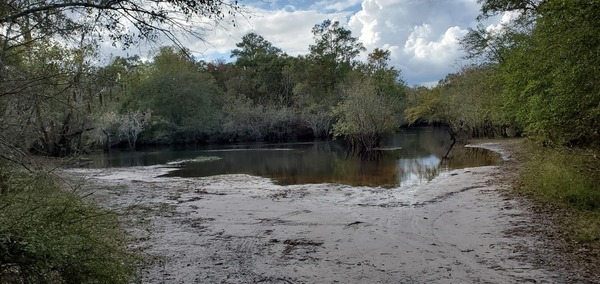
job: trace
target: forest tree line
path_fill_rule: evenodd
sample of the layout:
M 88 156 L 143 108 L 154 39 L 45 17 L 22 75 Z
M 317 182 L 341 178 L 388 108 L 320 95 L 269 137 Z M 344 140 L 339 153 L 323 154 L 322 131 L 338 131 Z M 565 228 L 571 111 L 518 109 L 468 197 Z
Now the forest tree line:
M 481 20 L 505 13 L 512 13 L 514 19 L 500 29 L 489 29 L 482 26 L 471 29 L 461 42 L 469 57 L 478 63 L 465 67 L 457 73 L 447 75 L 434 89 L 420 88 L 409 96 L 410 106 L 406 113 L 409 122 L 421 119 L 428 121 L 440 121 L 450 126 L 451 130 L 466 137 L 504 135 L 524 135 L 546 146 L 559 147 L 596 147 L 600 146 L 600 61 L 600 3 L 596 1 L 567 1 L 549 0 L 527 1 L 489 1 L 482 1 Z
M 3 77 L 2 116 L 5 137 L 12 137 L 24 150 L 55 156 L 68 155 L 95 147 L 108 149 L 116 146 L 134 149 L 138 144 L 155 144 L 260 141 L 280 141 L 307 138 L 345 137 L 356 149 L 369 150 L 376 146 L 381 136 L 394 131 L 403 125 L 418 123 L 436 123 L 447 125 L 453 138 L 528 135 L 548 145 L 597 146 L 600 139 L 598 76 L 598 4 L 592 1 L 535 1 L 524 3 L 517 1 L 482 1 L 481 19 L 506 12 L 515 12 L 515 19 L 498 30 L 488 30 L 481 26 L 470 30 L 462 42 L 470 58 L 478 61 L 441 80 L 436 87 L 409 87 L 403 82 L 400 71 L 389 65 L 390 51 L 379 49 L 369 51 L 366 63 L 357 60 L 365 48 L 351 33 L 338 22 L 327 20 L 313 27 L 314 42 L 306 55 L 290 56 L 256 33 L 246 34 L 231 53 L 233 61 L 197 62 L 185 48 L 163 47 L 147 62 L 137 57 L 113 57 L 106 66 L 97 66 L 96 46 L 89 44 L 72 48 L 51 39 L 34 40 L 26 45 L 13 47 L 3 51 L 4 67 L 11 70 Z
M 328 20 L 314 26 L 312 31 L 315 41 L 307 55 L 295 57 L 289 56 L 256 33 L 246 34 L 231 53 L 234 59 L 233 63 L 196 61 L 187 50 L 170 46 L 161 48 L 147 63 L 137 57 L 115 57 L 105 66 L 96 66 L 93 61 L 95 49 L 90 46 L 72 49 L 51 40 L 35 41 L 23 51 L 15 48 L 12 66 L 19 72 L 11 72 L 8 76 L 35 74 L 35 80 L 15 77 L 17 96 L 3 96 L 4 113 L 3 118 L 12 122 L 15 137 L 24 142 L 27 150 L 54 156 L 70 155 L 94 147 L 108 148 L 119 146 L 133 149 L 140 144 L 156 144 L 261 141 L 279 141 L 302 138 L 325 138 L 333 135 L 346 137 L 360 148 L 371 149 L 383 134 L 392 131 L 403 123 L 405 87 L 398 70 L 388 65 L 390 52 L 376 49 L 369 53 L 367 62 L 359 62 L 357 58 L 366 48 L 338 22 Z M 23 86 L 22 82 L 29 82 L 37 86 Z

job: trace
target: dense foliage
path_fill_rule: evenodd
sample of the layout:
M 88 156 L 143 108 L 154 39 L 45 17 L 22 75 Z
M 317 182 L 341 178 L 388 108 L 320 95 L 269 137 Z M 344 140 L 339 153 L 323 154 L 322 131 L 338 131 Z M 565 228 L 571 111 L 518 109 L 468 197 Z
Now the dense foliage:
M 506 60 L 500 64 L 499 69 L 505 88 L 503 92 L 507 106 L 514 110 L 515 121 L 530 135 L 538 138 L 549 144 L 558 145 L 583 146 L 591 145 L 600 147 L 600 87 L 597 82 L 600 78 L 598 46 L 600 46 L 600 4 L 596 1 L 546 1 L 539 9 L 540 16 L 530 36 L 514 48 Z
M 92 65 L 95 49 L 93 43 L 104 29 L 115 26 L 115 15 L 140 8 L 134 1 L 99 2 L 89 1 L 62 3 L 49 1 L 21 7 L 9 5 L 0 17 L 6 33 L 2 53 L 2 94 L 1 99 L 4 147 L 12 148 L 11 137 L 18 137 L 20 153 L 32 151 L 57 156 L 69 155 L 93 147 L 111 148 L 118 145 L 134 149 L 139 143 L 174 143 L 295 139 L 301 137 L 320 137 L 343 136 L 352 140 L 359 135 L 372 135 L 351 105 L 358 98 L 348 92 L 374 94 L 387 103 L 370 105 L 362 111 L 385 114 L 392 111 L 394 118 L 382 120 L 394 122 L 376 133 L 380 136 L 405 123 L 440 123 L 448 126 L 455 138 L 486 136 L 508 136 L 524 134 L 538 139 L 547 145 L 598 146 L 600 123 L 600 98 L 598 86 L 599 4 L 593 1 L 553 1 L 479 0 L 482 8 L 481 20 L 504 13 L 511 13 L 513 20 L 496 28 L 482 26 L 472 29 L 462 41 L 469 58 L 477 59 L 477 65 L 465 67 L 455 74 L 450 74 L 434 88 L 417 87 L 409 89 L 402 82 L 399 71 L 387 65 L 389 51 L 374 49 L 366 62 L 358 62 L 358 56 L 365 50 L 360 41 L 338 22 L 327 20 L 313 27 L 314 44 L 309 45 L 307 56 L 289 56 L 258 34 L 247 34 L 232 52 L 233 63 L 195 61 L 184 48 L 163 46 L 150 61 L 141 61 L 138 57 L 113 58 L 107 66 Z M 142 36 L 164 32 L 161 28 L 146 30 L 156 22 L 166 21 L 169 12 L 176 12 L 188 19 L 205 15 L 219 17 L 237 5 L 219 1 L 187 10 L 185 1 L 152 1 L 161 9 L 128 14 Z M 100 27 L 87 38 L 83 35 L 76 45 L 57 43 L 56 38 L 73 38 L 73 34 L 63 33 L 61 29 L 68 27 L 78 32 L 95 25 Z M 86 17 L 74 19 L 63 16 L 66 11 L 81 10 Z M 124 30 L 114 34 L 131 41 L 131 34 Z M 82 19 L 95 16 L 99 19 L 94 24 Z M 151 17 L 136 25 L 145 16 Z
M 115 215 L 83 200 L 76 188 L 66 189 L 49 167 L 40 165 L 31 159 L 32 153 L 54 156 L 66 156 L 79 153 L 92 146 L 110 147 L 119 144 L 134 149 L 142 133 L 150 131 L 167 132 L 166 136 L 195 131 L 194 122 L 206 122 L 205 115 L 188 107 L 180 116 L 177 112 L 181 104 L 144 91 L 176 78 L 178 82 L 191 83 L 211 77 L 196 72 L 196 63 L 170 65 L 172 58 L 188 63 L 179 53 L 165 51 L 156 61 L 156 68 L 137 68 L 144 65 L 136 58 L 117 58 L 109 66 L 98 67 L 95 55 L 99 41 L 107 41 L 120 46 L 161 37 L 174 38 L 179 32 L 194 33 L 202 28 L 192 24 L 201 21 L 208 24 L 224 20 L 226 15 L 239 9 L 236 2 L 219 1 L 131 0 L 99 1 L 93 0 L 0 1 L 0 283 L 131 283 L 137 261 L 128 248 L 125 235 Z M 185 84 L 173 84 L 181 94 L 194 98 L 194 102 L 213 106 L 212 98 L 185 90 Z M 154 126 L 154 117 L 177 118 Z M 151 107 L 165 103 L 165 108 L 154 114 Z M 203 84 L 203 91 L 210 92 L 212 86 Z M 173 77 L 159 71 L 180 73 Z
M 1 174 L 0 191 L 0 283 L 128 283 L 133 273 L 137 261 L 126 249 L 126 240 L 115 215 L 85 203 L 73 192 L 65 191 L 58 187 L 52 175 L 11 173 L 4 168 Z
M 214 21 L 202 21 L 208 19 L 223 20 L 229 15 L 235 15 L 241 8 L 237 1 L 217 0 L 198 1 L 194 0 L 149 0 L 145 1 L 131 0 L 73 0 L 69 1 L 61 0 L 38 0 L 34 1 L 24 0 L 19 1 L 4 0 L 0 2 L 0 25 L 3 29 L 3 40 L 5 44 L 3 51 L 28 45 L 42 38 L 49 38 L 78 41 L 111 41 L 116 45 L 128 46 L 143 40 L 154 39 L 161 36 L 177 42 L 177 36 L 184 32 L 189 35 L 200 36 L 199 32 L 205 29 L 202 24 L 210 25 Z
M 552 0 L 540 1 L 482 0 L 482 18 L 503 13 L 513 13 L 514 20 L 500 28 L 479 28 L 471 30 L 462 42 L 470 58 L 478 59 L 480 64 L 465 68 L 458 73 L 449 75 L 434 88 L 417 90 L 411 97 L 410 106 L 406 112 L 409 121 L 436 121 L 449 125 L 452 130 L 471 136 L 512 135 L 522 133 L 547 145 L 558 146 L 600 146 L 600 89 L 597 82 L 600 78 L 598 46 L 600 46 L 600 4 L 596 1 L 564 1 Z
M 490 66 L 481 66 L 477 67 L 465 67 L 459 73 L 449 74 L 433 89 L 419 88 L 412 91 L 408 98 L 409 107 L 405 111 L 406 119 L 412 123 L 423 121 L 429 123 L 440 123 L 446 125 L 453 138 L 463 140 L 473 137 L 513 136 L 518 134 L 513 122 L 508 119 L 503 111 L 503 103 L 498 94 L 500 86 L 496 80 L 494 68 Z
M 7 58 L 20 60 L 9 66 L 21 69 L 24 77 L 32 73 L 49 81 L 39 85 L 43 90 L 31 88 L 14 90 L 22 94 L 30 92 L 33 101 L 23 104 L 22 98 L 6 95 L 4 102 L 12 106 L 6 109 L 16 113 L 4 115 L 5 119 L 16 120 L 22 127 L 12 129 L 28 138 L 21 146 L 22 152 L 33 151 L 54 156 L 65 156 L 96 147 L 107 149 L 117 146 L 133 149 L 139 144 L 199 143 L 214 142 L 259 141 L 267 140 L 278 141 L 302 138 L 325 138 L 334 135 L 354 139 L 362 135 L 371 136 L 369 144 L 356 144 L 372 150 L 382 135 L 392 132 L 401 125 L 405 88 L 399 72 L 388 65 L 390 52 L 377 49 L 370 54 L 367 62 L 361 63 L 356 59 L 365 48 L 340 23 L 327 20 L 313 27 L 315 43 L 309 47 L 310 53 L 304 56 L 290 57 L 258 34 L 248 33 L 232 52 L 233 63 L 195 61 L 187 50 L 174 46 L 161 48 L 149 61 L 141 61 L 139 57 L 113 58 L 107 66 L 92 65 L 94 48 L 88 45 L 78 48 L 69 48 L 51 40 L 37 41 L 31 44 L 35 60 L 16 55 Z M 376 119 L 369 125 L 357 125 L 363 122 L 353 119 L 354 113 L 348 106 L 362 94 L 372 94 L 382 98 L 381 103 L 368 105 L 361 110 L 372 113 L 386 113 L 385 124 L 380 128 Z M 367 80 L 372 91 L 359 90 L 356 86 Z M 341 129 L 360 129 L 350 133 Z M 4 83 L 8 85 L 13 72 Z M 373 134 L 371 126 L 378 128 Z M 31 65 L 17 65 L 22 62 Z

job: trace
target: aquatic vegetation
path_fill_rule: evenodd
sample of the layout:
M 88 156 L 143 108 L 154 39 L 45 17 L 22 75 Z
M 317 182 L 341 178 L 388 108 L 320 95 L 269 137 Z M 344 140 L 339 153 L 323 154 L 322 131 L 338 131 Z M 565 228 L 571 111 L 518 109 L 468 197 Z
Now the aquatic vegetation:
M 213 156 L 199 156 L 193 159 L 188 159 L 173 161 L 166 164 L 171 165 L 178 165 L 190 163 L 201 163 L 212 162 L 217 161 L 222 159 L 221 157 Z

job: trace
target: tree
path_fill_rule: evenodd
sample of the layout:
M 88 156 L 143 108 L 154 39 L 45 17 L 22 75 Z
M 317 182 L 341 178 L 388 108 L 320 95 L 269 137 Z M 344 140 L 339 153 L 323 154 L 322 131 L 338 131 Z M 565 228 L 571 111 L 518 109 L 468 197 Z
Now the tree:
M 84 136 L 97 122 L 92 121 L 92 114 L 105 105 L 105 95 L 111 96 L 111 91 L 123 85 L 104 81 L 99 85 L 95 77 L 98 67 L 90 61 L 97 47 L 96 42 L 107 38 L 125 47 L 142 39 L 154 40 L 161 34 L 178 44 L 177 35 L 183 31 L 198 36 L 197 19 L 208 17 L 222 21 L 228 11 L 236 11 L 239 5 L 223 1 L 166 0 L 0 0 L 0 277 L 2 282 L 23 283 L 128 283 L 136 261 L 127 251 L 124 238 L 114 215 L 82 201 L 76 192 L 62 188 L 63 183 L 58 184 L 55 177 L 33 167 L 28 159 L 30 151 L 56 156 L 72 155 L 85 148 Z M 144 123 L 136 113 L 126 121 L 127 136 L 133 145 Z
M 598 146 L 600 139 L 600 88 L 595 82 L 600 78 L 598 48 L 600 44 L 600 3 L 593 1 L 557 1 L 549 0 L 541 3 L 538 9 L 540 16 L 532 33 L 525 44 L 513 51 L 507 61 L 499 66 L 505 87 L 503 92 L 507 108 L 514 109 L 515 119 L 531 136 L 536 137 L 546 145 L 591 146 Z
M 477 60 L 485 64 L 490 63 L 496 63 L 504 61 L 512 49 L 517 47 L 527 39 L 535 26 L 536 21 L 540 15 L 540 8 L 547 0 L 477 0 L 481 5 L 481 15 L 477 18 L 480 22 L 490 17 L 502 14 L 511 18 L 507 21 L 505 21 L 494 28 L 487 28 L 480 24 L 475 28 L 469 28 L 469 31 L 461 41 L 461 45 L 467 54 L 466 59 Z
M 594 83 L 600 75 L 598 71 L 598 42 L 600 24 L 598 11 L 600 7 L 597 1 L 575 1 L 541 0 L 518 1 L 514 0 L 481 0 L 482 10 L 481 19 L 504 13 L 512 13 L 518 15 L 501 30 L 495 32 L 483 30 L 471 31 L 463 41 L 463 45 L 470 56 L 488 58 L 484 62 L 494 67 L 499 83 L 503 102 L 502 107 L 504 119 L 524 130 L 529 136 L 537 138 L 546 145 L 597 146 L 600 139 L 598 118 L 600 97 L 600 89 Z
M 0 1 L 0 27 L 4 28 L 5 33 L 2 38 L 6 47 L 11 48 L 26 45 L 38 39 L 54 37 L 79 40 L 83 35 L 90 38 L 102 40 L 106 35 L 110 40 L 128 46 L 140 39 L 152 39 L 162 34 L 178 44 L 177 34 L 183 32 L 198 35 L 197 26 L 192 24 L 203 18 L 211 18 L 217 20 L 221 20 L 241 9 L 237 2 L 230 2 L 222 0 L 206 1 L 184 0 L 152 0 L 148 1 L 126 0 L 51 0 L 27 1 Z
M 302 111 L 303 120 L 313 131 L 315 137 L 325 137 L 330 134 L 330 128 L 334 118 L 331 110 L 342 98 L 342 92 L 341 87 L 354 67 L 359 64 L 354 59 L 365 49 L 358 39 L 352 36 L 350 31 L 341 26 L 337 21 L 326 20 L 320 24 L 315 25 L 312 30 L 315 41 L 309 48 L 310 54 L 306 56 L 302 56 L 292 61 L 284 71 L 285 76 L 289 78 L 293 85 L 294 102 Z
M 52 155 L 65 155 L 75 152 L 83 146 L 82 134 L 90 128 L 89 118 L 81 114 L 93 112 L 94 102 L 103 105 L 106 93 L 111 96 L 116 84 L 104 89 L 97 89 L 99 85 L 91 83 L 99 76 L 89 76 L 97 69 L 88 61 L 94 54 L 97 40 L 112 40 L 113 44 L 126 47 L 141 40 L 153 40 L 162 35 L 179 44 L 177 37 L 183 33 L 199 37 L 202 26 L 195 25 L 199 20 L 209 18 L 216 22 L 225 20 L 228 15 L 237 13 L 242 8 L 237 3 L 224 0 L 210 1 L 199 1 L 153 0 L 149 1 L 127 0 L 106 1 L 102 0 L 51 0 L 27 1 L 0 1 L 0 97 L 6 107 L 1 120 L 8 122 L 19 121 L 29 126 L 19 129 L 30 137 L 26 141 L 37 141 L 33 143 L 18 143 L 20 147 L 30 148 L 12 151 L 24 153 L 34 146 L 35 151 Z M 2 145 L 16 145 L 9 137 L 16 137 L 9 129 L 2 137 Z
M 240 49 L 234 49 L 231 53 L 231 57 L 237 57 L 236 64 L 240 66 L 248 67 L 255 66 L 262 60 L 272 56 L 276 57 L 282 55 L 282 50 L 274 46 L 268 41 L 261 36 L 253 32 L 247 34 L 242 38 L 242 42 L 235 44 Z
M 311 67 L 308 71 L 318 75 L 322 79 L 317 81 L 324 92 L 334 92 L 337 83 L 342 82 L 346 74 L 350 71 L 356 62 L 355 59 L 361 52 L 365 51 L 364 46 L 358 40 L 358 38 L 352 37 L 350 30 L 343 28 L 338 21 L 326 20 L 320 24 L 314 26 L 312 30 L 313 36 L 315 40 L 315 44 L 309 46 L 310 53 L 308 59 L 312 61 Z
M 501 89 L 498 81 L 494 74 L 495 70 L 489 66 L 475 67 L 466 67 L 456 73 L 447 75 L 445 79 L 441 80 L 436 87 L 430 89 L 424 88 L 415 91 L 409 98 L 409 107 L 404 111 L 407 119 L 410 124 L 422 121 L 429 123 L 438 123 L 446 126 L 453 142 L 462 141 L 472 137 L 483 137 L 508 136 L 513 125 L 507 117 L 502 106 L 501 98 L 497 95 Z
M 239 86 L 228 91 L 234 95 L 242 94 L 261 104 L 266 104 L 270 103 L 287 105 L 291 105 L 291 90 L 287 85 L 282 72 L 287 60 L 287 55 L 261 36 L 255 33 L 249 33 L 242 38 L 242 42 L 235 44 L 240 49 L 234 49 L 230 57 L 236 57 L 235 66 L 239 68 L 236 75 L 232 80 L 243 81 L 243 84 L 233 84 L 229 86 Z
M 130 96 L 124 105 L 124 109 L 146 109 L 152 112 L 154 124 L 145 137 L 147 142 L 162 143 L 194 141 L 199 141 L 218 129 L 219 111 L 222 105 L 220 92 L 213 77 L 199 68 L 198 64 L 189 58 L 186 52 L 172 47 L 163 47 L 154 58 L 139 83 L 132 86 Z
M 118 131 L 120 136 L 126 139 L 131 150 L 135 150 L 137 142 L 139 136 L 146 128 L 149 125 L 151 117 L 151 111 L 144 112 L 137 110 L 134 111 L 130 110 L 123 114 L 120 118 Z
M 314 26 L 312 32 L 315 39 L 315 44 L 309 46 L 311 56 L 318 59 L 331 61 L 339 64 L 348 65 L 352 64 L 355 59 L 360 53 L 365 50 L 364 46 L 356 38 L 351 36 L 351 31 L 344 28 L 341 25 L 338 21 L 325 20 L 320 24 Z
M 334 108 L 334 113 L 338 118 L 337 122 L 333 125 L 333 132 L 334 136 L 341 136 L 346 138 L 351 144 L 353 148 L 361 153 L 373 151 L 375 147 L 379 145 L 380 140 L 383 135 L 393 132 L 398 126 L 397 117 L 390 102 L 388 97 L 377 93 L 376 87 L 372 79 L 368 78 L 364 80 L 359 80 L 352 83 L 344 89 L 345 99 Z
M 91 81 L 88 75 L 94 68 L 84 59 L 91 50 L 86 46 L 76 49 L 68 49 L 61 45 L 51 41 L 40 41 L 31 44 L 23 53 L 28 56 L 13 57 L 11 65 L 0 68 L 0 73 L 6 72 L 0 79 L 1 92 L 0 103 L 5 107 L 0 119 L 6 122 L 4 130 L 6 140 L 1 143 L 8 146 L 17 141 L 19 150 L 13 149 L 13 152 L 26 152 L 32 150 L 36 152 L 55 156 L 72 154 L 80 150 L 83 144 L 82 135 L 91 128 L 89 118 L 83 114 L 91 112 L 94 95 L 91 91 Z M 18 121 L 19 125 L 11 124 Z M 6 149 L 9 153 L 12 149 Z
M 377 93 L 387 97 L 391 106 L 398 115 L 397 121 L 400 125 L 403 120 L 403 116 L 401 115 L 406 107 L 406 87 L 405 83 L 402 79 L 400 71 L 389 65 L 391 53 L 389 50 L 383 50 L 376 47 L 368 56 L 366 65 L 361 67 L 363 75 L 371 77 L 376 89 Z
M 114 57 L 109 64 L 100 68 L 92 74 L 93 84 L 93 92 L 96 94 L 98 103 L 101 108 L 105 108 L 112 104 L 121 102 L 124 98 L 125 94 L 128 92 L 132 85 L 140 80 L 141 74 L 145 67 L 139 56 L 136 55 L 131 57 Z M 118 108 L 113 109 L 118 111 Z
M 118 136 L 119 128 L 119 115 L 114 111 L 109 111 L 98 114 L 95 118 L 95 125 L 94 129 L 91 134 L 91 140 L 101 145 L 105 151 L 109 151 L 112 146 L 117 144 L 120 140 L 112 138 Z
M 227 141 L 231 142 L 248 141 L 262 141 L 266 140 L 273 141 L 281 141 L 297 135 L 297 120 L 298 116 L 293 108 L 283 106 L 255 104 L 252 100 L 241 95 L 236 97 L 231 97 L 224 103 L 223 110 L 222 138 Z
M 500 30 L 488 30 L 480 25 L 475 29 L 469 28 L 468 33 L 462 38 L 461 43 L 462 47 L 467 53 L 465 57 L 468 59 L 479 61 L 483 63 L 498 63 L 504 61 L 507 55 L 522 39 L 527 37 L 527 33 L 520 33 L 510 29 L 510 27 L 504 27 Z
M 506 12 L 517 12 L 523 14 L 537 14 L 540 6 L 544 4 L 548 0 L 479 0 L 477 1 L 481 6 L 481 14 L 478 18 L 478 20 L 484 19 Z
M 301 111 L 300 115 L 305 125 L 311 129 L 314 137 L 324 138 L 330 135 L 330 128 L 333 121 L 333 115 L 330 109 L 341 99 L 340 91 L 330 88 L 336 83 L 328 78 L 320 70 L 319 66 L 312 59 L 302 56 L 291 61 L 289 65 L 284 69 L 284 76 L 289 79 L 292 85 L 294 103 Z

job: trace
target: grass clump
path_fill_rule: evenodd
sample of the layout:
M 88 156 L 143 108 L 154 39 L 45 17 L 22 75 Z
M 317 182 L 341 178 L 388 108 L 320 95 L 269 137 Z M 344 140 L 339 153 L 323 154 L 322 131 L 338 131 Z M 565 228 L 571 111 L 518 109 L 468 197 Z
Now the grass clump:
M 221 157 L 213 156 L 198 156 L 197 158 L 191 159 L 173 161 L 166 164 L 173 165 L 181 165 L 191 163 L 204 163 L 217 161 L 222 159 Z
M 566 223 L 574 235 L 572 235 L 577 241 L 600 241 L 600 160 L 596 152 L 589 150 L 568 150 L 542 149 L 531 147 L 529 160 L 526 164 L 520 178 L 521 182 L 520 191 L 533 197 L 537 200 L 568 211 Z
M 194 162 L 210 162 L 217 161 L 222 159 L 221 157 L 213 156 L 199 156 L 192 160 Z
M 135 272 L 133 265 L 136 261 L 133 255 L 127 251 L 125 237 L 114 214 L 84 202 L 77 194 L 61 189 L 52 176 L 38 173 L 9 173 L 5 168 L 0 168 L 0 283 L 128 283 Z

